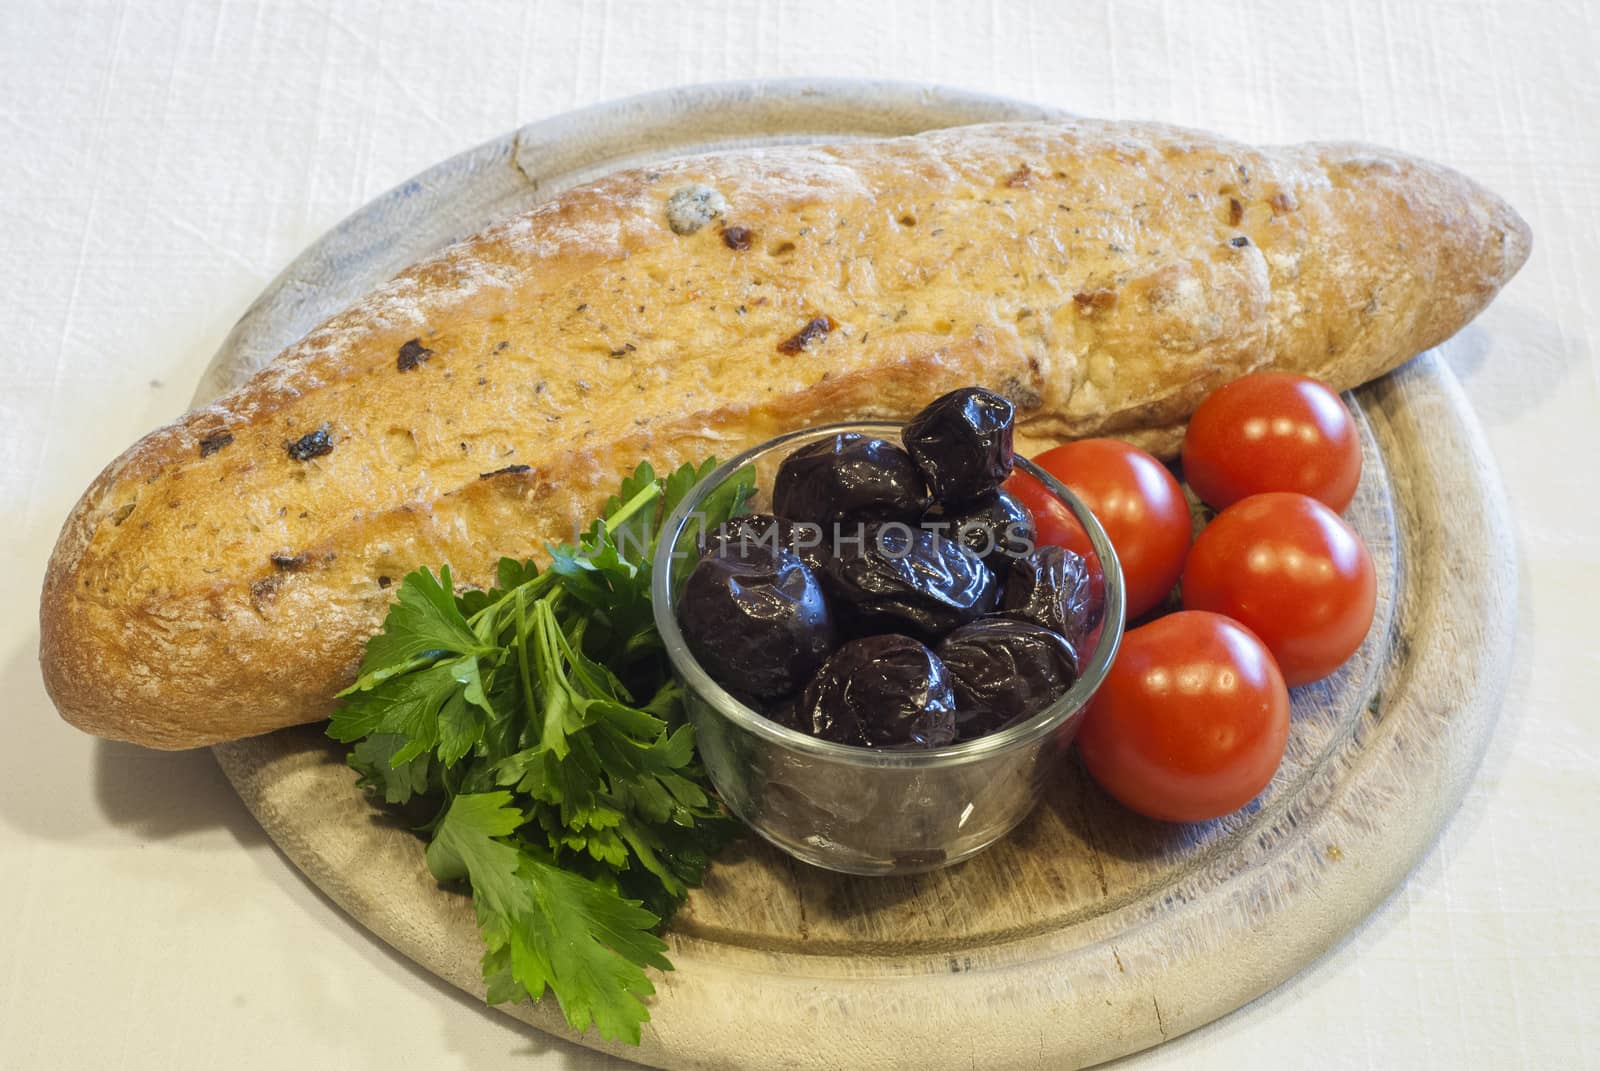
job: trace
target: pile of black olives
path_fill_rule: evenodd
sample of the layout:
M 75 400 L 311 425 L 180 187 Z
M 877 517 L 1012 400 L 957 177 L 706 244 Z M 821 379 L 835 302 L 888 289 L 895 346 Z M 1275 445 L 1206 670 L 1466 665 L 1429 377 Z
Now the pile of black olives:
M 1023 504 L 1000 488 L 1013 467 L 1013 406 L 998 394 L 976 387 L 957 390 L 936 400 L 905 425 L 900 444 L 847 432 L 796 450 L 780 465 L 771 494 L 773 513 L 741 516 L 708 535 L 677 607 L 688 646 L 710 674 L 734 695 L 775 721 L 819 738 L 860 747 L 933 748 L 986 735 L 1040 712 L 1071 687 L 1100 614 L 1086 560 L 1068 549 L 1035 546 L 1034 519 Z

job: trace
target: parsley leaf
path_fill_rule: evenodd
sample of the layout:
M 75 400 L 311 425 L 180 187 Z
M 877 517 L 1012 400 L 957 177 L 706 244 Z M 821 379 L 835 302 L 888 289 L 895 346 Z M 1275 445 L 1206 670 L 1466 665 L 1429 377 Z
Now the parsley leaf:
M 369 641 L 357 682 L 346 693 L 365 690 L 390 677 L 415 667 L 416 661 L 436 653 L 478 654 L 489 650 L 471 630 L 456 603 L 449 567 L 443 565 L 437 578 L 426 567 L 407 575 L 399 588 L 397 603 L 390 609 L 383 630 Z
M 358 693 L 333 713 L 328 732 L 334 739 L 348 742 L 373 733 L 395 734 L 407 741 L 390 760 L 397 765 L 434 748 L 439 743 L 439 715 L 441 708 L 459 691 L 458 675 L 466 672 L 463 663 L 473 661 L 470 657 L 459 661 L 438 662 L 402 675 L 386 678 L 370 690 Z
M 427 754 L 396 764 L 392 761 L 395 754 L 406 745 L 406 737 L 396 734 L 376 733 L 356 742 L 348 762 L 361 774 L 361 784 L 380 793 L 387 804 L 396 805 L 406 804 L 415 796 L 428 792 L 430 787 L 431 756 Z
M 513 838 L 526 817 L 513 804 L 509 791 L 454 796 L 425 853 L 430 872 L 441 881 L 468 879 L 491 959 L 498 948 L 508 947 L 510 980 L 523 992 L 536 998 L 553 989 L 569 1023 L 580 1031 L 596 1024 L 603 1036 L 638 1043 L 640 1025 L 649 1015 L 638 998 L 655 992 L 642 967 L 672 968 L 663 955 L 667 945 L 650 932 L 660 919 L 598 883 L 541 861 Z
M 572 1028 L 637 1043 L 652 986 L 644 970 L 672 968 L 654 931 L 701 879 L 710 857 L 738 828 L 722 809 L 696 760 L 694 738 L 654 627 L 650 601 L 651 565 L 662 524 L 690 490 L 717 467 L 712 459 L 659 477 L 647 463 L 630 474 L 577 544 L 549 548 L 549 565 L 501 558 L 492 588 L 457 591 L 449 568 L 410 572 L 327 729 L 330 737 L 353 745 L 349 760 L 364 786 L 387 804 L 434 808 L 424 860 L 438 881 L 468 883 L 486 950 L 482 966 L 490 1003 L 554 995 Z M 688 550 L 704 531 L 744 508 L 755 478 L 746 468 L 711 494 L 678 543 Z

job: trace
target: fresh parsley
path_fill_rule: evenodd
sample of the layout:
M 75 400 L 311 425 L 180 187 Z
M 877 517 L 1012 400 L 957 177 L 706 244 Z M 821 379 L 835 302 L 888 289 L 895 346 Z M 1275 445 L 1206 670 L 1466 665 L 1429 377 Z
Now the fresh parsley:
M 449 566 L 407 574 L 380 632 L 369 641 L 357 681 L 342 693 L 327 733 L 352 747 L 348 760 L 375 798 L 426 817 L 426 864 L 435 879 L 469 885 L 486 952 L 481 962 L 491 1004 L 554 993 L 571 1027 L 638 1044 L 651 986 L 643 968 L 672 969 L 656 930 L 700 880 L 710 855 L 735 830 L 702 773 L 650 609 L 651 563 L 665 516 L 716 466 L 715 459 L 658 478 L 649 464 L 640 464 L 577 544 L 554 547 L 543 571 L 531 561 L 500 560 L 495 588 L 456 593 Z M 753 487 L 754 472 L 743 470 L 712 494 L 682 538 L 687 542 L 741 510 Z

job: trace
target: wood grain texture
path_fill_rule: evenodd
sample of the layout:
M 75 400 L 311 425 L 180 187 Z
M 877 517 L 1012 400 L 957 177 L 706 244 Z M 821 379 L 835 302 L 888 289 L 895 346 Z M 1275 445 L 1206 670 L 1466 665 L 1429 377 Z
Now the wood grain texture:
M 1258 806 L 1229 820 L 1192 827 L 1162 827 L 1127 815 L 1070 768 L 1040 811 L 1013 836 L 964 867 L 912 879 L 847 879 L 811 870 L 752 842 L 721 861 L 672 927 L 674 974 L 660 977 L 644 1049 L 624 1054 L 665 1067 L 1071 1066 L 1138 1049 L 1208 1022 L 1288 977 L 1354 924 L 1403 877 L 1460 797 L 1492 724 L 1508 652 L 1515 577 L 1501 499 L 1479 435 L 1451 377 L 1431 355 L 1361 392 L 1370 424 L 1368 472 L 1352 516 L 1382 563 L 1380 624 L 1355 662 L 1329 683 L 1297 693 L 1289 760 Z M 265 828 L 305 873 L 378 936 L 453 983 L 478 992 L 478 943 L 466 898 L 439 889 L 426 874 L 415 837 L 383 818 L 354 790 L 354 776 L 313 728 L 220 747 L 218 759 Z M 520 1019 L 560 1031 L 553 1006 L 511 1008 Z

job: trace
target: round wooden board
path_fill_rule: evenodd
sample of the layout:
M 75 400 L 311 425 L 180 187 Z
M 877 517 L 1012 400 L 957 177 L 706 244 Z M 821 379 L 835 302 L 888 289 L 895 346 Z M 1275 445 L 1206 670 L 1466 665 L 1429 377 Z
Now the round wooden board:
M 1371 545 L 1379 568 L 1379 617 L 1364 649 L 1331 680 L 1296 691 L 1289 754 L 1273 784 L 1248 810 L 1215 823 L 1178 827 L 1144 821 L 1116 806 L 1070 764 L 1040 810 L 1011 836 L 967 865 L 909 879 L 850 879 L 793 862 L 752 837 L 720 858 L 668 931 L 676 972 L 660 976 L 640 1050 L 577 1041 L 668 1068 L 1074 1067 L 1144 1048 L 1215 1019 L 1292 976 L 1367 914 L 1407 874 L 1462 797 L 1493 724 L 1510 657 L 1516 570 L 1503 500 L 1479 431 L 1450 372 L 1430 353 L 1357 393 L 1368 467 L 1349 516 Z M 533 125 L 440 165 L 357 212 L 293 263 L 252 307 L 215 360 L 198 394 L 206 398 L 240 380 L 309 328 L 421 254 L 582 179 L 622 165 L 725 145 L 902 133 L 962 123 L 1053 114 L 1044 108 L 934 88 L 881 83 L 785 81 L 690 88 L 609 104 Z M 265 829 L 305 875 L 376 935 L 451 983 L 480 994 L 478 938 L 467 898 L 438 888 L 423 867 L 420 841 L 365 801 L 339 751 L 311 726 L 216 748 L 220 764 Z M 543 1029 L 570 1036 L 551 1001 L 504 1010 Z

